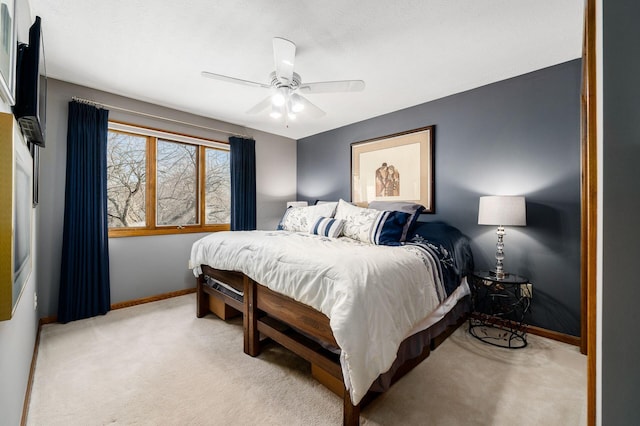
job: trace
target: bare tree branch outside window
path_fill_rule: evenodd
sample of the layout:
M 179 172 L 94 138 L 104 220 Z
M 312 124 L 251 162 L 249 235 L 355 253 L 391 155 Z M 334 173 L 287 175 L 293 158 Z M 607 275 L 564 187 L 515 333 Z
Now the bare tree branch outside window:
M 107 148 L 107 211 L 109 227 L 140 227 L 146 225 L 145 200 L 146 174 L 146 138 L 123 133 L 109 132 Z
M 206 169 L 205 188 L 206 210 L 206 224 L 221 224 L 230 223 L 230 155 L 228 151 L 206 148 Z
M 198 223 L 197 218 L 197 151 L 196 146 L 160 140 L 157 144 L 157 175 L 156 179 L 157 225 L 190 225 Z

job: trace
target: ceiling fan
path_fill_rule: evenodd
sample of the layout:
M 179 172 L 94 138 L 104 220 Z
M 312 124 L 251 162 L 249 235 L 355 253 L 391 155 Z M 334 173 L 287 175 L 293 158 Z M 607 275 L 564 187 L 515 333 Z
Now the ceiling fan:
M 338 92 L 355 92 L 364 90 L 365 84 L 363 80 L 349 80 L 303 83 L 300 75 L 293 71 L 295 58 L 296 44 L 284 38 L 273 37 L 273 46 L 275 70 L 269 74 L 269 84 L 246 80 L 205 71 L 200 72 L 202 76 L 222 81 L 254 87 L 270 89 L 272 94 L 247 111 L 248 114 L 257 114 L 271 107 L 270 116 L 275 119 L 295 120 L 297 114 L 303 112 L 313 117 L 323 117 L 326 113 L 308 100 L 301 94 L 333 93 Z

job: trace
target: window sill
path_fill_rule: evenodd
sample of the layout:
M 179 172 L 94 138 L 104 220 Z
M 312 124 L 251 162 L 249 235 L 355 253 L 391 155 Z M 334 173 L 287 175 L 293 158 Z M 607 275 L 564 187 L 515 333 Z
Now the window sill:
M 200 233 L 205 233 L 223 231 L 227 231 L 231 229 L 229 223 L 224 225 L 194 226 L 186 226 L 182 228 L 172 227 L 165 227 L 153 229 L 137 229 L 133 228 L 127 229 L 110 229 L 108 233 L 108 238 L 135 237 L 142 236 L 165 235 L 179 234 Z

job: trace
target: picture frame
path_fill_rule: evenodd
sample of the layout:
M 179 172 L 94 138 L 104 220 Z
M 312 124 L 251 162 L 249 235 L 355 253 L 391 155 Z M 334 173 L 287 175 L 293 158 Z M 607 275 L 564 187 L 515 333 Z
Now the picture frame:
M 16 38 L 15 11 L 15 0 L 0 0 L 0 94 L 4 101 L 12 107 L 15 103 L 16 58 L 17 43 Z
M 372 201 L 408 201 L 422 204 L 425 208 L 424 213 L 435 213 L 434 196 L 434 125 L 420 128 L 354 143 L 351 144 L 351 192 L 352 200 L 356 205 L 365 206 Z
M 0 138 L 4 143 L 0 144 L 0 206 L 0 259 L 0 321 L 11 319 L 14 313 L 32 270 L 32 195 L 33 163 L 27 144 L 24 140 L 20 128 L 12 114 L 0 113 Z

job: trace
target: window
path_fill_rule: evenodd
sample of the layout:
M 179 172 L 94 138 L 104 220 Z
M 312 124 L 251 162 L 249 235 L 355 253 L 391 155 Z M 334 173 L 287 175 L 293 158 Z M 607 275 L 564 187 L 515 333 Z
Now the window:
M 110 228 L 146 227 L 145 213 L 146 181 L 146 150 L 147 138 L 134 135 L 109 131 L 107 147 L 107 174 L 108 178 L 107 197 L 108 224 Z
M 156 200 L 157 224 L 162 226 L 177 225 L 194 225 L 198 223 L 198 202 L 197 191 L 198 187 L 197 170 L 197 151 L 195 146 L 163 140 L 158 140 L 156 154 Z
M 107 150 L 107 212 L 110 237 L 228 230 L 230 219 L 230 169 L 228 144 L 147 129 L 142 129 L 112 121 L 109 126 Z

